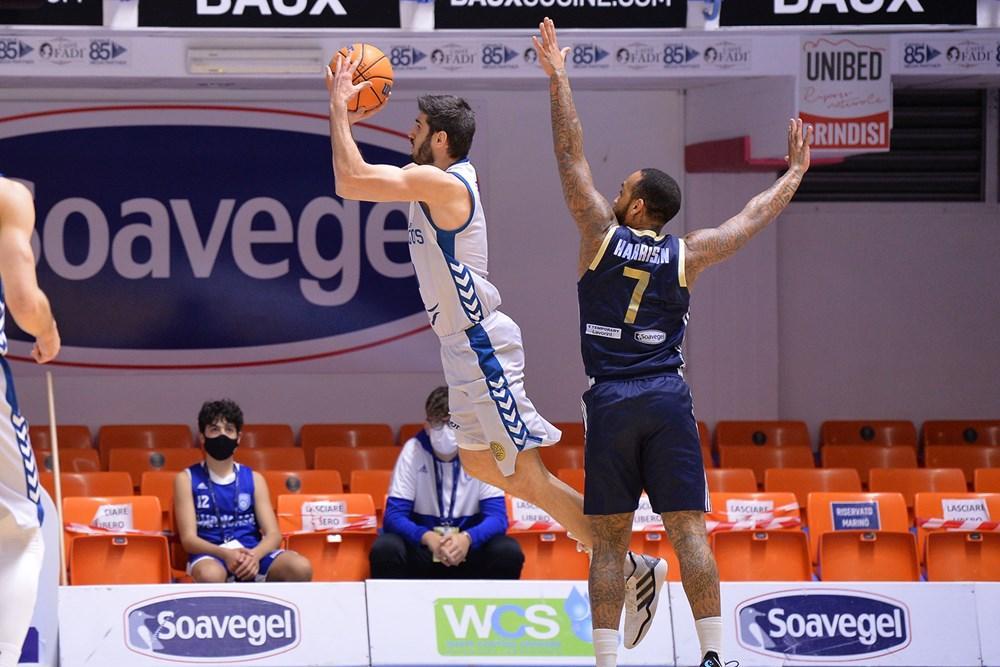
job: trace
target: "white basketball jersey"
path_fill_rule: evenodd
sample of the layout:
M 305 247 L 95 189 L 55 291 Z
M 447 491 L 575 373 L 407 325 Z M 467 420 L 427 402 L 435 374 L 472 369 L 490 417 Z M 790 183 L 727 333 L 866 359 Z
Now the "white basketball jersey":
M 432 221 L 428 206 L 421 202 L 411 202 L 409 217 L 409 250 L 419 283 L 419 290 L 435 333 L 442 337 L 460 332 L 478 323 L 499 307 L 501 301 L 498 290 L 487 279 L 487 235 L 485 214 L 482 208 L 475 169 L 466 158 L 449 167 L 446 171 L 466 184 L 472 203 L 470 219 L 459 229 L 452 231 L 439 230 Z

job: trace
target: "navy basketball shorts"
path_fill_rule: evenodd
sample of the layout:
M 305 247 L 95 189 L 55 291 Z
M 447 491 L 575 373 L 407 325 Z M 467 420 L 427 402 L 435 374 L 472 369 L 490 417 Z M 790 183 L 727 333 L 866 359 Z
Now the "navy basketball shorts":
M 605 381 L 594 384 L 583 396 L 584 421 L 586 430 L 584 511 L 588 516 L 627 513 L 636 510 L 641 493 L 645 489 L 650 499 L 652 510 L 658 513 L 689 510 L 710 511 L 710 505 L 699 437 L 689 387 L 679 374 L 668 374 L 643 378 Z

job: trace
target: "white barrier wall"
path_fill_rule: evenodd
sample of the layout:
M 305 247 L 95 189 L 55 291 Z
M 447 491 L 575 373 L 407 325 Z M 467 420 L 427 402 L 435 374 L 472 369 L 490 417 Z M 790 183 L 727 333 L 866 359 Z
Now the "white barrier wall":
M 981 655 L 984 667 L 1000 667 L 1000 634 L 997 630 L 1000 625 L 1000 583 L 976 583 L 975 588 L 975 594 L 976 612 L 978 617 Z

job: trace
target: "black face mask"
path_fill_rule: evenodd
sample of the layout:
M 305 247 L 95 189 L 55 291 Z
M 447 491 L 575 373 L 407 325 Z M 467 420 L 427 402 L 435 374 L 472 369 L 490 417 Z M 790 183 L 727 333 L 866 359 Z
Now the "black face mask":
M 209 438 L 205 438 L 204 448 L 206 453 L 213 458 L 220 461 L 225 460 L 232 456 L 237 446 L 237 440 L 221 433 L 220 435 Z

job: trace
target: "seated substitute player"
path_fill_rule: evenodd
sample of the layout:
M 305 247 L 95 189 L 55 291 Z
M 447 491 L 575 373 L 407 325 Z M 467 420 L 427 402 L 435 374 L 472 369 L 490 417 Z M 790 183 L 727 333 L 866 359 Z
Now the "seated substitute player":
M 280 549 L 281 537 L 264 478 L 249 468 L 234 462 L 233 457 L 241 436 L 243 413 L 235 402 L 226 399 L 203 404 L 198 417 L 200 440 L 206 455 L 204 461 L 191 466 L 177 475 L 174 486 L 175 516 L 181 544 L 189 555 L 188 572 L 196 582 L 215 583 L 230 581 L 270 581 L 295 582 L 311 580 L 312 570 L 309 561 L 297 553 Z
M 419 97 L 417 118 L 410 132 L 413 163 L 406 168 L 365 162 L 351 133 L 351 125 L 373 112 L 348 113 L 348 102 L 370 82 L 351 83 L 358 61 L 337 57 L 336 72 L 327 70 L 327 85 L 330 92 L 330 125 L 337 196 L 361 201 L 410 201 L 409 247 L 425 309 L 440 340 L 443 370 L 449 389 L 449 404 L 463 467 L 475 478 L 500 488 L 545 510 L 586 547 L 592 543 L 591 527 L 583 514 L 583 496 L 548 472 L 536 448 L 555 444 L 562 434 L 538 414 L 524 387 L 524 353 L 519 326 L 499 310 L 499 290 L 487 279 L 487 223 L 478 188 L 477 173 L 467 157 L 475 134 L 475 115 L 465 100 L 447 95 Z M 625 623 L 626 642 L 637 643 L 648 629 L 666 573 L 665 561 L 631 553 L 623 556 L 618 575 L 633 582 L 629 589 L 653 592 L 640 610 L 631 593 Z
M 586 451 L 585 512 L 591 522 L 594 541 L 589 581 L 597 667 L 613 667 L 617 660 L 618 628 L 625 592 L 616 568 L 630 541 L 633 514 L 643 488 L 648 492 L 653 510 L 659 513 L 679 560 L 683 586 L 692 608 L 703 655 L 702 667 L 722 667 L 722 620 L 717 566 L 707 542 L 704 512 L 711 510 L 690 390 L 683 378 L 681 348 L 687 321 L 690 287 L 703 269 L 730 256 L 778 216 L 791 200 L 810 164 L 811 127 L 804 135 L 801 119 L 788 124 L 788 170 L 771 188 L 753 198 L 740 213 L 716 228 L 695 230 L 682 239 L 660 232 L 680 210 L 681 194 L 676 181 L 659 169 L 645 169 L 629 174 L 612 204 L 597 192 L 583 148 L 583 135 L 565 68 L 566 49 L 559 48 L 553 22 L 546 18 L 540 26 L 541 37 L 533 37 L 539 63 L 550 79 L 551 118 L 555 151 L 564 197 L 580 234 L 578 293 L 583 359 L 592 387 L 585 393 Z

